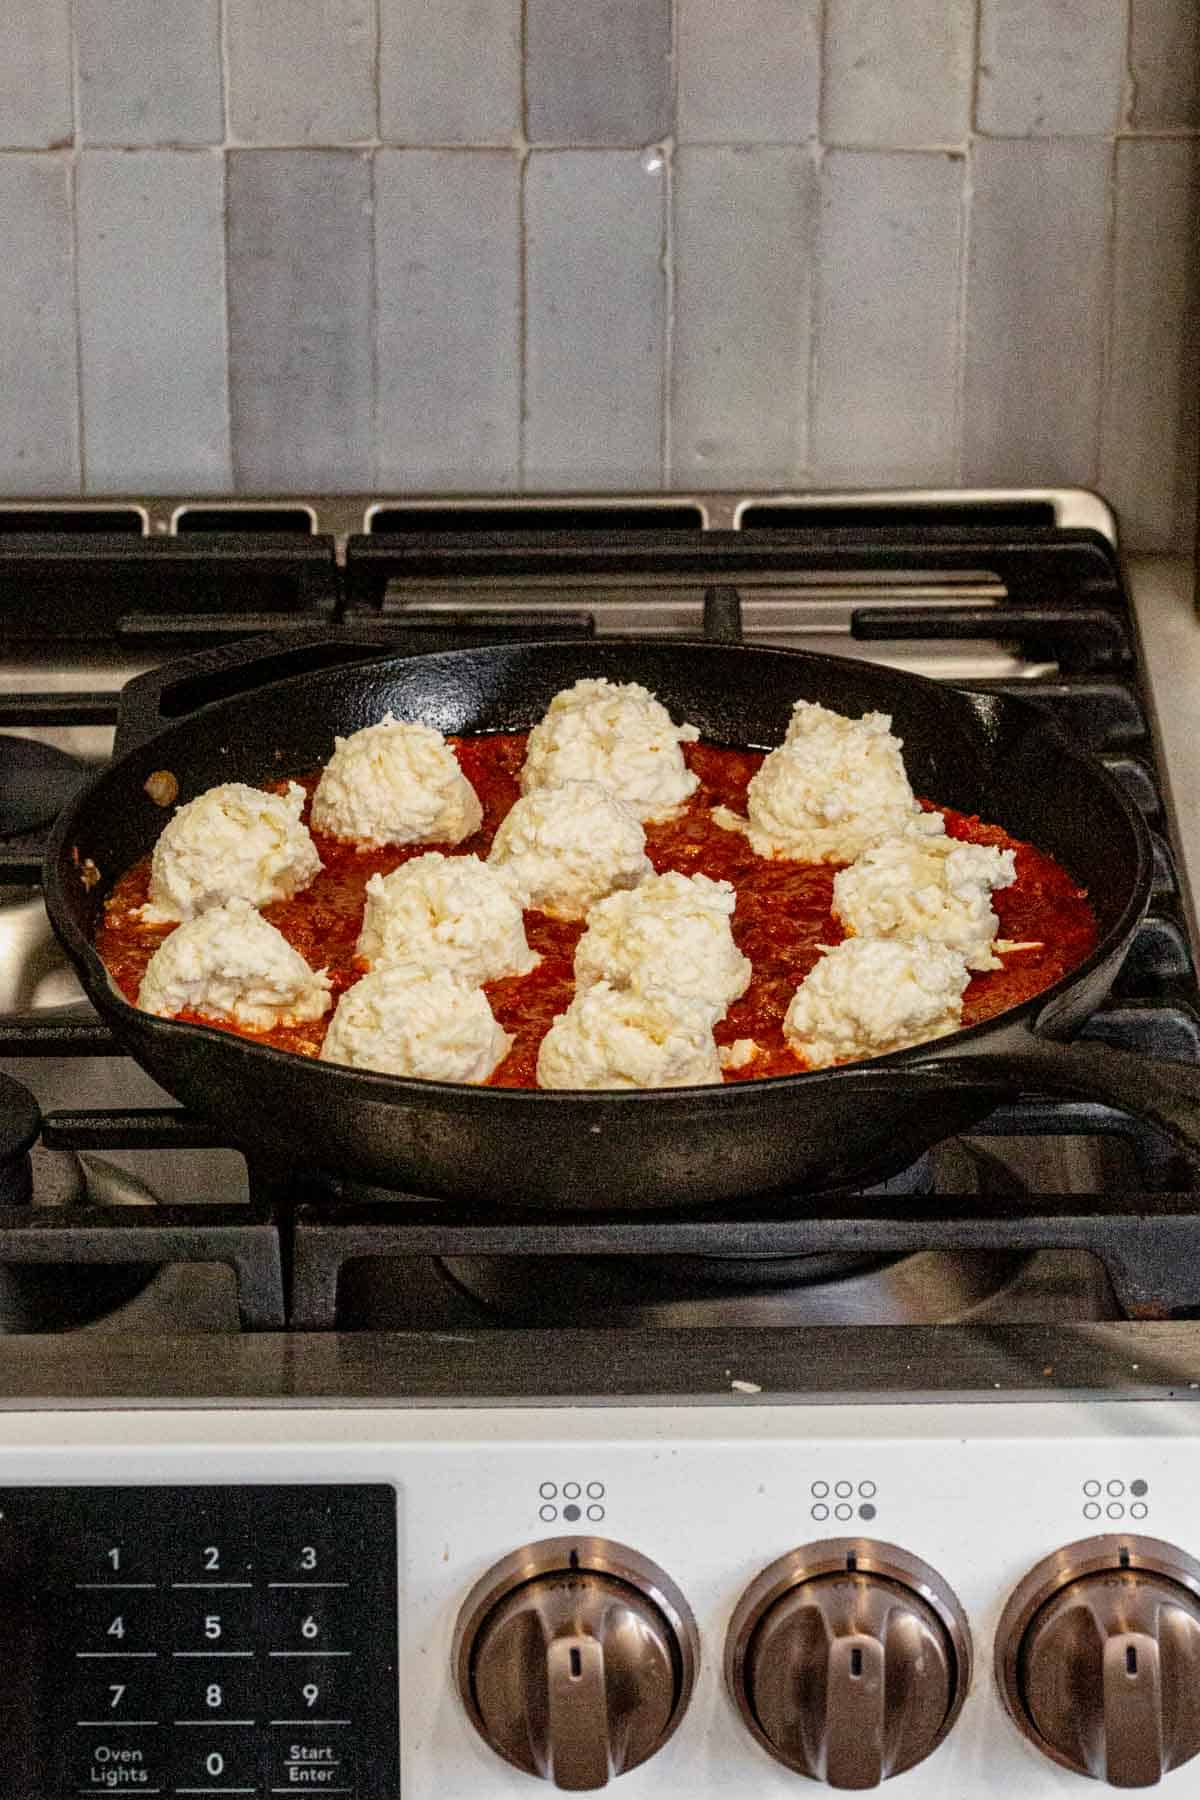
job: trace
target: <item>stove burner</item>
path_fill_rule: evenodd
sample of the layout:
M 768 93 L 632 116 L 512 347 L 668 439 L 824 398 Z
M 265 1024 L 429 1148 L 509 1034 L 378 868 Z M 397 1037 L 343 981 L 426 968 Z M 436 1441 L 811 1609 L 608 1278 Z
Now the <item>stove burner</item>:
M 948 1252 L 932 1250 L 906 1256 L 863 1258 L 839 1255 L 790 1257 L 626 1256 L 509 1258 L 498 1256 L 446 1259 L 442 1270 L 457 1288 L 506 1324 L 529 1326 L 694 1327 L 925 1323 L 953 1322 L 990 1302 L 1021 1277 L 1031 1258 L 1022 1252 Z M 939 1191 L 972 1194 L 1022 1191 L 1022 1185 L 998 1160 L 953 1141 L 868 1193 L 905 1200 Z
M 24 737 L 0 736 L 0 838 L 20 835 L 50 824 L 73 796 L 87 772 L 78 758 L 49 745 Z
M 30 1201 L 32 1178 L 29 1152 L 41 1131 L 41 1111 L 33 1095 L 22 1084 L 0 1074 L 0 1205 L 19 1205 Z

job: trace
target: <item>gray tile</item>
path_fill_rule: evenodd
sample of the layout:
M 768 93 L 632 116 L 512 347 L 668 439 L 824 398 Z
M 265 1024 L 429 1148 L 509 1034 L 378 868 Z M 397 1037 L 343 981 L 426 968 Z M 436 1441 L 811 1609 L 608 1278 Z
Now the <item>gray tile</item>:
M 741 0 L 732 7 L 727 0 L 678 0 L 678 59 L 677 136 L 681 142 L 798 142 L 816 135 L 820 73 L 820 12 L 818 0 Z
M 519 270 L 520 217 L 518 157 L 502 151 L 381 151 L 376 160 L 377 401 L 375 482 L 383 488 L 469 489 L 517 486 L 519 471 L 520 395 Z
M 521 126 L 521 0 L 442 0 L 432 9 L 426 0 L 380 0 L 381 134 L 385 141 L 410 144 L 465 143 L 503 143 L 509 141 Z
M 956 464 L 959 277 L 964 160 L 946 155 L 831 152 L 823 167 L 818 258 L 812 468 L 817 483 L 857 481 L 898 485 L 952 480 Z
M 527 0 L 526 48 L 527 66 L 527 131 L 531 141 L 547 143 L 646 144 L 665 135 L 670 128 L 670 0 Z
M 69 141 L 73 133 L 69 7 L 68 0 L 6 0 L 0 11 L 0 146 L 44 147 Z
M 1195 0 L 1132 0 L 1130 58 L 1133 92 L 1131 123 L 1139 129 L 1194 128 L 1200 125 L 1200 13 Z
M 681 486 L 790 485 L 803 472 L 806 456 L 812 248 L 815 219 L 816 182 L 812 153 L 802 148 L 695 148 L 678 151 L 675 162 L 675 321 L 671 393 L 672 482 Z
M 998 136 L 1101 135 L 1115 130 L 1121 102 L 1126 42 L 1126 11 L 1124 0 L 981 0 L 977 125 L 981 131 Z
M 217 0 L 76 0 L 76 55 L 79 60 L 79 123 L 85 144 L 219 144 L 225 133 L 225 109 L 221 103 L 221 46 Z
M 218 0 L 76 0 L 76 40 L 82 137 L 86 142 L 124 146 L 219 143 L 224 137 Z
M 222 491 L 231 481 L 226 358 L 222 165 L 219 156 L 198 151 L 91 151 L 80 157 L 78 238 L 84 450 L 89 486 L 98 491 Z
M 1118 146 L 1115 275 L 1113 321 L 1101 451 L 1100 488 L 1117 509 L 1126 543 L 1142 548 L 1188 547 L 1197 483 L 1197 397 L 1200 390 L 1200 335 L 1197 331 L 1197 209 L 1200 204 L 1200 148 L 1194 142 L 1123 142 Z
M 974 66 L 974 11 L 966 5 L 946 5 L 945 0 L 895 0 L 881 7 L 876 0 L 827 0 L 823 110 L 823 135 L 826 142 L 874 147 L 903 147 L 964 143 L 969 129 Z
M 235 481 L 240 490 L 356 490 L 370 485 L 371 389 L 371 167 L 363 154 L 346 151 L 243 151 L 231 152 L 228 161 L 230 372 Z
M 377 129 L 375 73 L 376 31 L 374 0 L 224 0 L 231 137 L 240 143 L 331 145 L 373 138 Z
M 75 308 L 73 288 L 69 168 L 61 157 L 7 155 L 0 158 L 0 211 L 9 245 L 20 245 L 20 253 L 0 257 L 0 481 L 12 495 L 79 491 L 80 478 Z
M 969 481 L 1092 482 L 1095 476 L 1107 268 L 1110 147 L 1103 143 L 983 143 L 976 145 L 968 291 L 964 407 L 964 475 Z
M 660 451 L 663 389 L 664 292 L 663 254 L 665 170 L 658 156 L 637 152 L 614 153 L 580 151 L 535 153 L 526 165 L 526 393 L 525 478 L 527 487 L 658 485 L 661 479 Z

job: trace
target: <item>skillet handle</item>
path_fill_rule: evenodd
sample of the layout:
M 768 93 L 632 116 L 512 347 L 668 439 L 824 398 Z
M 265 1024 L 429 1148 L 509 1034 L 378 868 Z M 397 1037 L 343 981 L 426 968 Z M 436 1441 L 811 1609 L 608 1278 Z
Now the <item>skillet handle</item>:
M 1021 1050 L 1004 1051 L 977 1058 L 953 1057 L 931 1060 L 918 1066 L 925 1069 L 990 1083 L 1008 1077 L 1025 1092 L 1041 1092 L 1101 1101 L 1156 1126 L 1189 1154 L 1200 1159 L 1200 1065 L 1148 1057 L 1087 1039 L 1068 1043 L 1032 1036 Z

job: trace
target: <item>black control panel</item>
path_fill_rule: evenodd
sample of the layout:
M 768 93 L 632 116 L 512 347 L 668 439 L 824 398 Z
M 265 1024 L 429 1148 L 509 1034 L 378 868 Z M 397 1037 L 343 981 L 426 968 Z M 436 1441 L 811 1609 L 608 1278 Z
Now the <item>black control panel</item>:
M 9 1489 L 0 1489 L 0 1760 L 3 1800 L 75 1800 L 84 1795 L 227 1796 L 332 1795 L 344 1800 L 396 1800 L 399 1794 L 396 1495 L 385 1485 Z

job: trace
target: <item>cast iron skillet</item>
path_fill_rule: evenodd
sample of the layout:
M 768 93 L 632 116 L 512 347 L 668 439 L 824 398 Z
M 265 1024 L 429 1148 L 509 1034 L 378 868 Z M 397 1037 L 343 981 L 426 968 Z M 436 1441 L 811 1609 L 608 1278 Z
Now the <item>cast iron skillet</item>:
M 973 695 L 867 663 L 730 644 L 612 641 L 501 646 L 319 669 L 210 703 L 121 756 L 81 793 L 57 823 L 48 845 L 44 893 L 51 920 L 93 1003 L 125 1048 L 172 1094 L 249 1148 L 272 1149 L 339 1177 L 414 1192 L 558 1209 L 668 1209 L 766 1194 L 851 1188 L 893 1173 L 941 1138 L 969 1127 L 1017 1090 L 1067 1093 L 1105 1100 L 1156 1122 L 1192 1151 L 1200 1151 L 1200 1071 L 1090 1043 L 1063 1045 L 1107 994 L 1143 915 L 1151 887 L 1151 847 L 1140 815 L 1098 762 L 1071 746 L 1036 706 L 1005 697 Z M 256 783 L 320 766 L 334 738 L 377 720 L 386 710 L 456 733 L 529 728 L 555 693 L 586 674 L 643 682 L 716 744 L 768 747 L 781 742 L 793 701 L 805 696 L 852 716 L 874 708 L 892 714 L 915 792 L 1001 824 L 1056 856 L 1087 888 L 1100 923 L 1099 946 L 1078 969 L 1031 1001 L 931 1045 L 833 1070 L 706 1088 L 600 1093 L 496 1089 L 407 1080 L 320 1063 L 213 1029 L 158 1019 L 129 1006 L 110 982 L 90 943 L 97 911 L 113 880 L 151 848 L 165 821 L 142 787 L 154 769 L 177 775 L 181 801 L 229 778 Z M 79 870 L 90 858 L 103 878 L 89 890 Z

